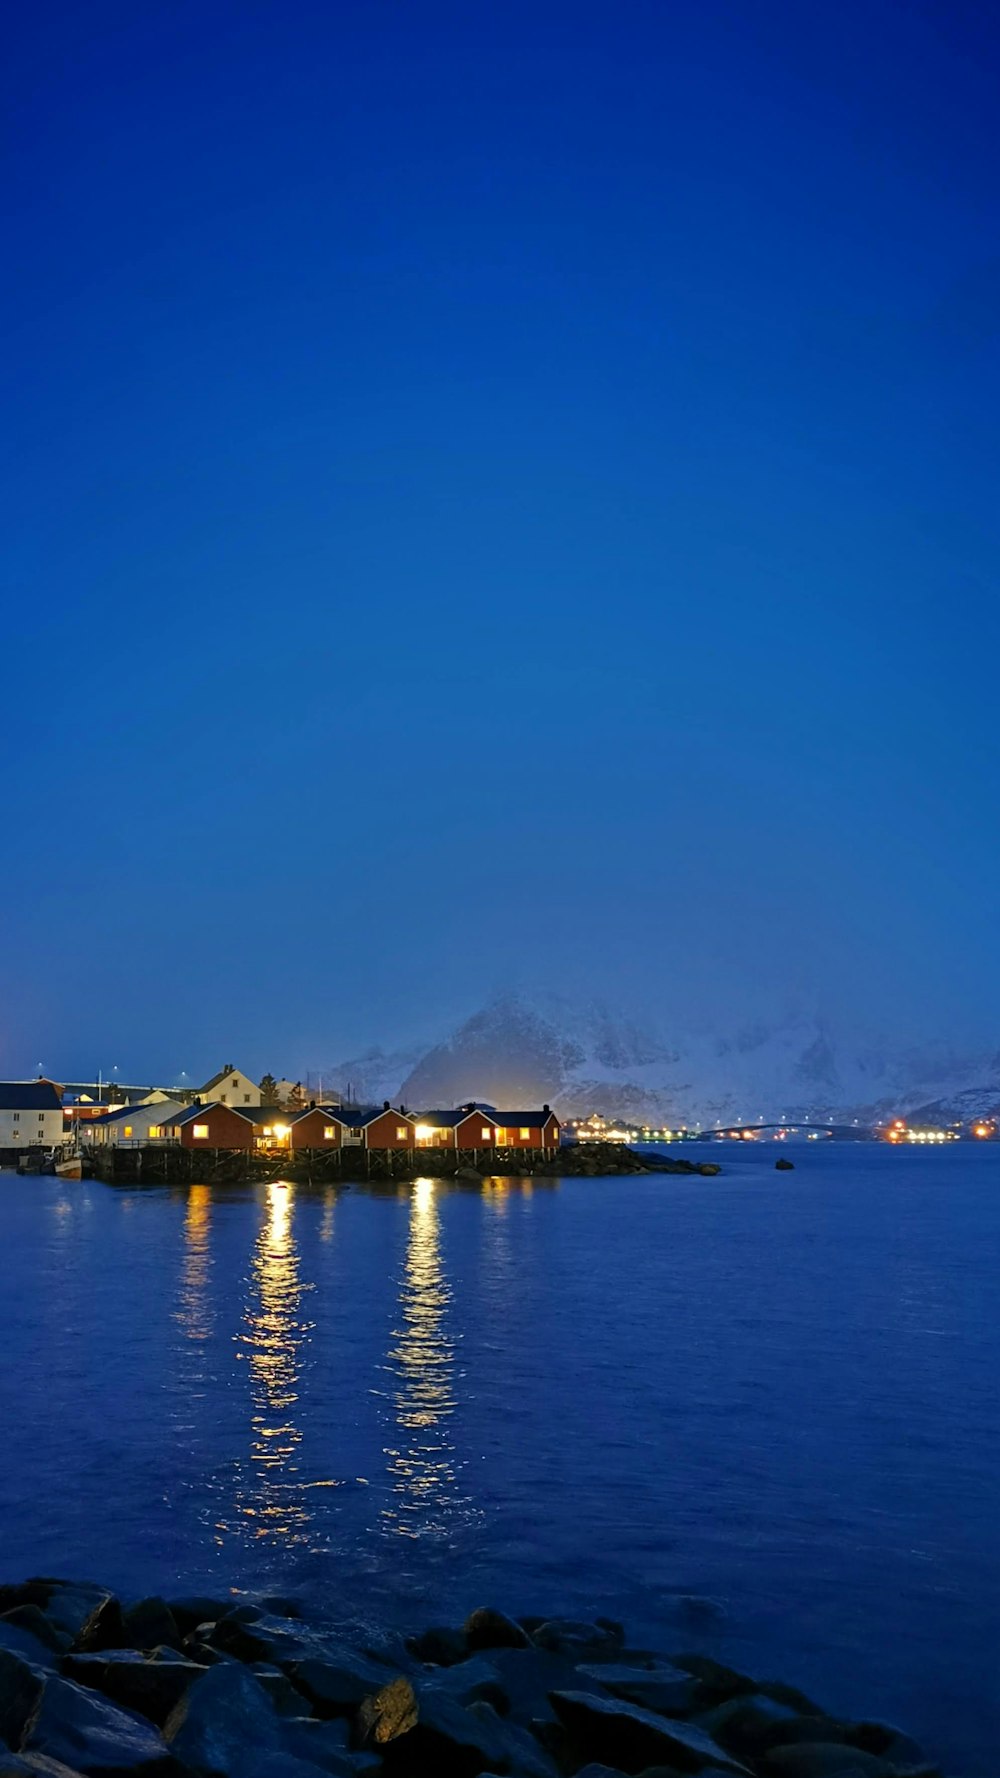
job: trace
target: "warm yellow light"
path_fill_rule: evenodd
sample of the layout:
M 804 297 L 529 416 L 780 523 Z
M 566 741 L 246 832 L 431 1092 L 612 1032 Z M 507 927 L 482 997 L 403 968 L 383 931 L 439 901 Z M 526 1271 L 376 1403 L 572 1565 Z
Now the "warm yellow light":
M 989 1136 L 991 1132 L 989 1126 L 983 1122 L 975 1126 L 975 1135 L 979 1138 L 985 1138 Z
M 417 1140 L 424 1141 L 428 1140 L 434 1133 L 433 1127 L 423 1124 L 416 1124 L 415 1135 Z
M 288 1125 L 279 1123 L 273 1126 L 273 1134 L 278 1141 L 283 1141 L 288 1138 L 291 1129 Z
M 419 1178 L 414 1182 L 413 1201 L 414 1207 L 417 1212 L 426 1212 L 430 1210 L 433 1204 L 435 1192 L 435 1181 L 428 1178 Z

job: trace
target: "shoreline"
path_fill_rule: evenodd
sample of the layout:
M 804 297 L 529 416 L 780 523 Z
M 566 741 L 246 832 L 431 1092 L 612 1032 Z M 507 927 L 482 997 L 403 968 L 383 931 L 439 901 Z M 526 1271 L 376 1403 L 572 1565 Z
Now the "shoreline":
M 493 1155 L 489 1163 L 474 1152 L 449 1149 L 374 1151 L 350 1149 L 331 1153 L 312 1151 L 247 1156 L 245 1151 L 195 1151 L 185 1147 L 127 1149 L 115 1145 L 84 1155 L 84 1175 L 111 1184 L 264 1183 L 285 1180 L 295 1183 L 359 1184 L 430 1177 L 476 1184 L 490 1179 L 612 1177 L 654 1174 L 712 1178 L 723 1172 L 720 1162 L 644 1152 L 619 1144 L 578 1144 L 544 1154 L 531 1150 Z M 41 1177 L 55 1176 L 40 1169 L 18 1167 L 17 1173 Z
M 622 1625 L 607 1619 L 513 1618 L 486 1606 L 474 1609 L 462 1627 L 432 1625 L 405 1637 L 306 1616 L 297 1601 L 268 1595 L 257 1603 L 200 1596 L 124 1602 L 96 1583 L 38 1578 L 0 1586 L 0 1742 L 12 1750 L 3 1777 L 103 1778 L 110 1772 L 158 1778 L 468 1778 L 497 1774 L 511 1778 L 686 1778 L 943 1778 L 943 1771 L 902 1730 L 874 1720 L 834 1718 L 793 1685 L 754 1679 L 704 1655 L 631 1648 Z

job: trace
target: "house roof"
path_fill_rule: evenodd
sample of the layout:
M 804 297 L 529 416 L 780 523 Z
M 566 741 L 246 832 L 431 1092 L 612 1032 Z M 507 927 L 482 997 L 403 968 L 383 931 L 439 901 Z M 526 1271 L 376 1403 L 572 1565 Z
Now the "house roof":
M 493 1120 L 498 1126 L 507 1128 L 516 1126 L 531 1127 L 542 1127 L 551 1119 L 558 1121 L 551 1109 L 541 1108 L 527 1111 L 521 1110 L 499 1110 L 495 1112 Z
M 417 1121 L 436 1127 L 456 1127 L 471 1116 L 480 1116 L 490 1122 L 498 1121 L 499 1115 L 494 1107 L 482 1102 L 467 1102 L 458 1108 L 429 1110 L 421 1113 Z
M 219 1086 L 228 1078 L 234 1075 L 238 1075 L 245 1079 L 251 1078 L 243 1071 L 232 1065 L 224 1068 L 203 1085 L 200 1091 L 204 1094 Z
M 384 1104 L 375 1108 L 353 1106 L 336 1108 L 335 1116 L 345 1126 L 356 1129 L 363 1128 L 385 1115 L 392 1115 L 412 1124 L 418 1121 L 412 1114 L 402 1111 L 397 1107 Z
M 245 1115 L 248 1108 L 238 1108 L 226 1105 L 220 1101 L 206 1101 L 186 1106 L 181 1110 L 164 1118 L 164 1125 L 177 1126 L 204 1117 L 209 1113 L 215 1111 Z
M 45 1079 L 37 1079 L 29 1081 L 0 1082 L 0 1110 L 14 1110 L 63 1111 L 60 1092 L 55 1083 Z
M 293 1113 L 290 1118 L 291 1123 L 296 1123 L 302 1119 L 315 1113 L 320 1113 L 332 1121 L 342 1123 L 346 1120 L 341 1114 L 341 1108 L 325 1104 L 313 1104 L 302 1107 Z
M 279 1105 L 244 1105 L 226 1105 L 226 1109 L 231 1110 L 254 1124 L 275 1123 L 284 1123 L 289 1121 L 289 1108 Z
M 87 1128 L 123 1121 L 130 1117 L 135 1118 L 141 1113 L 149 1112 L 153 1114 L 152 1121 L 171 1122 L 173 1110 L 188 1109 L 177 1101 L 162 1100 L 148 1104 L 132 1104 L 123 1106 L 97 1117 L 87 1120 Z

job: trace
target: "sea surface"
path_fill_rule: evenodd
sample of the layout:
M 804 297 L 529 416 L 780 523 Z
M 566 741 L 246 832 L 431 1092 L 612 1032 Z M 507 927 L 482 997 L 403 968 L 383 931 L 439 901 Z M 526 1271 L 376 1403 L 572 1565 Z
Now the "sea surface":
M 897 1720 L 961 1775 L 996 1774 L 1000 1732 L 1000 1147 L 969 1145 L 931 1152 L 823 1143 L 792 1149 L 795 1172 L 774 1172 L 774 1147 L 709 1150 L 723 1176 L 505 1182 L 463 1188 L 430 1179 L 381 1190 L 292 1187 L 137 1189 L 1 1175 L 0 1578 L 43 1572 L 100 1577 L 127 1594 L 197 1588 L 283 1591 L 405 1626 L 455 1620 L 486 1600 L 521 1612 L 610 1613 L 656 1647 L 708 1649 L 757 1673 L 796 1681 L 830 1709 Z

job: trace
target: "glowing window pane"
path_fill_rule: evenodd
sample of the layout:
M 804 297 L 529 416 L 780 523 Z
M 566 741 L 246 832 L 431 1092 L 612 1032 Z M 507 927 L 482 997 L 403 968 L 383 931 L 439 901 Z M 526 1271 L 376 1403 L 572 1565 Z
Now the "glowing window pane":
M 207 1139 L 209 1135 L 209 1126 L 206 1124 L 195 1124 L 193 1127 L 193 1135 L 194 1139 Z

